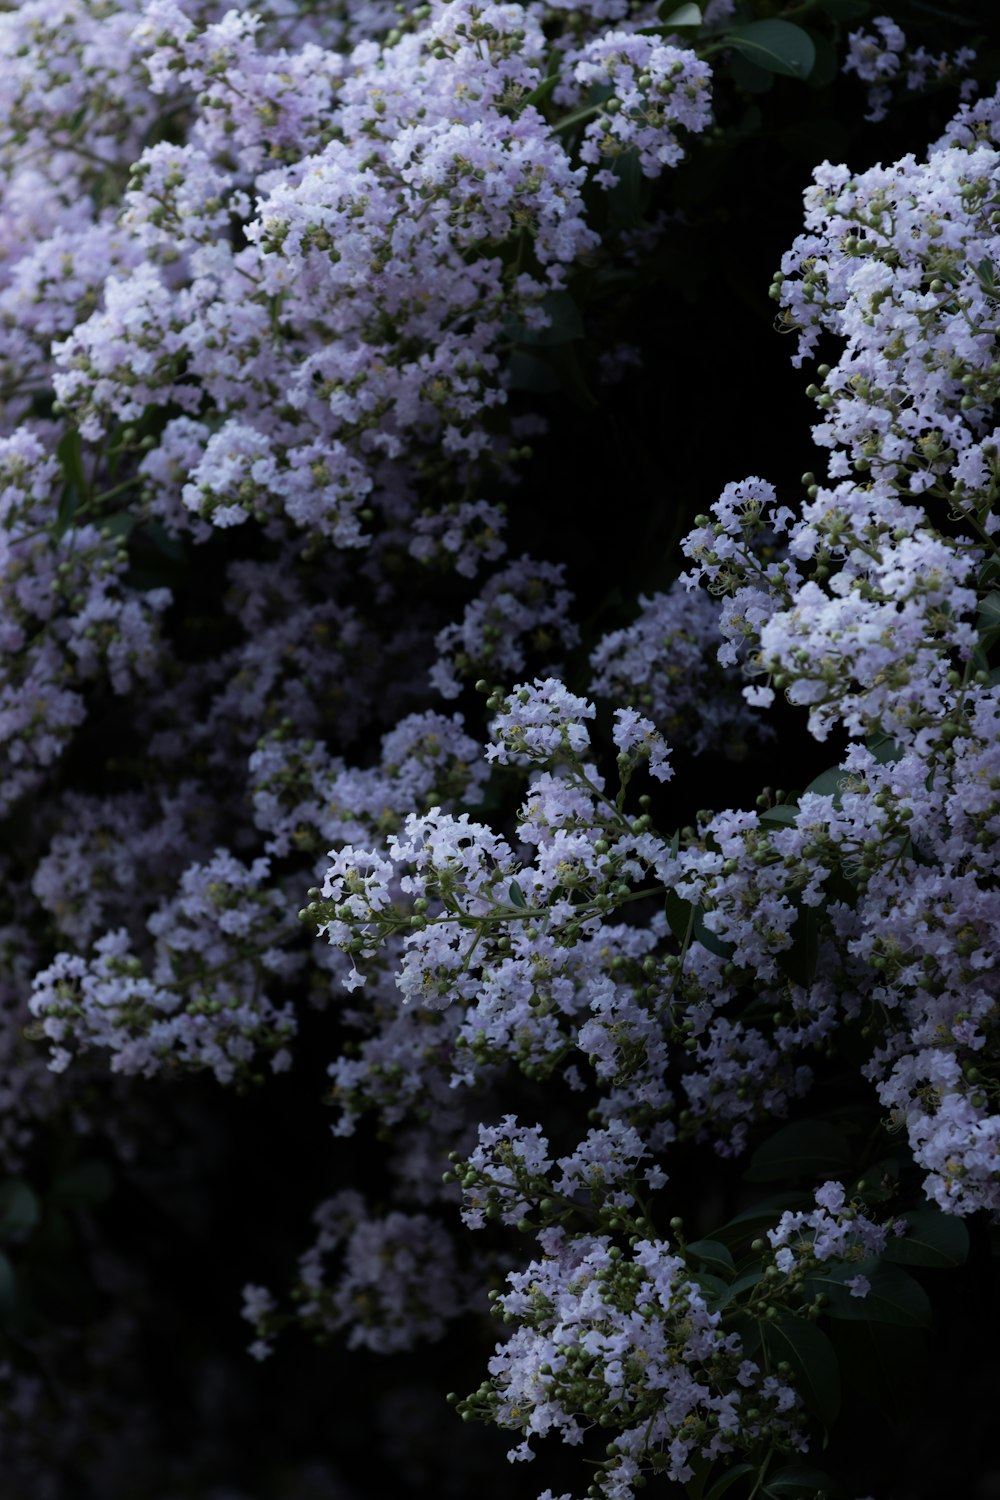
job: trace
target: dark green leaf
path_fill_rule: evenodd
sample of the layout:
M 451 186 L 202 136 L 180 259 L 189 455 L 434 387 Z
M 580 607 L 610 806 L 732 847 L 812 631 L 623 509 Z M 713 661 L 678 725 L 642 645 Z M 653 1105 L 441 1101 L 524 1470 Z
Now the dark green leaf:
M 33 1189 L 24 1181 L 17 1179 L 10 1179 L 0 1184 L 0 1236 L 25 1234 L 31 1231 L 38 1222 L 40 1213 L 39 1201 Z
M 734 945 L 718 936 L 710 929 L 706 925 L 703 912 L 700 907 L 695 909 L 693 928 L 693 936 L 705 948 L 717 956 L 728 959 L 732 957 L 735 950 Z
M 180 539 L 171 533 L 156 519 L 143 526 L 142 537 L 144 542 L 148 542 L 155 550 L 172 561 L 180 563 L 184 563 L 186 559 L 185 549 Z
M 831 37 L 809 28 L 808 33 L 813 43 L 815 51 L 815 61 L 809 76 L 809 84 L 815 88 L 824 88 L 834 81 L 840 69 L 840 59 L 838 51 Z M 816 161 L 816 157 L 810 148 L 808 122 L 801 122 L 807 127 L 803 132 L 807 139 L 797 145 L 804 158 L 808 152 L 808 160 Z
M 901 747 L 888 734 L 879 734 L 867 739 L 866 745 L 877 763 L 881 765 L 891 764 L 900 759 L 903 753 Z
M 831 1429 L 840 1408 L 840 1372 L 835 1352 L 828 1338 L 813 1322 L 787 1314 L 779 1319 L 762 1325 L 763 1342 L 773 1365 L 785 1360 L 793 1369 L 792 1381 L 807 1407 L 827 1431 Z
M 546 394 L 554 392 L 559 386 L 558 377 L 548 364 L 538 357 L 516 348 L 509 359 L 509 388 L 517 390 L 523 390 L 536 394 Z
M 834 1497 L 843 1495 L 844 1491 L 836 1479 L 825 1472 L 810 1466 L 797 1464 L 785 1467 L 769 1478 L 761 1493 L 777 1500 L 812 1500 L 813 1496 L 821 1492 Z
M 56 453 L 66 483 L 75 487 L 82 494 L 86 489 L 86 479 L 83 467 L 81 441 L 79 431 L 73 428 L 66 431 L 57 446 Z
M 688 1244 L 685 1252 L 712 1271 L 730 1278 L 735 1274 L 735 1264 L 728 1248 L 720 1242 L 712 1239 L 702 1239 Z
M 127 538 L 138 523 L 138 517 L 126 510 L 107 517 L 101 521 L 101 530 L 107 535 L 112 537 Z
M 721 1306 L 728 1300 L 730 1288 L 727 1281 L 706 1271 L 699 1271 L 692 1274 L 692 1279 L 700 1288 L 709 1307 L 714 1308 Z
M 757 94 L 765 93 L 773 87 L 775 73 L 758 65 L 738 52 L 734 52 L 729 61 L 729 71 L 736 88 L 746 93 Z
M 665 26 L 677 28 L 688 27 L 699 27 L 702 22 L 702 13 L 700 7 L 693 3 L 687 3 L 674 7 L 673 0 L 665 0 L 658 10 L 658 16 Z
M 811 1274 L 805 1281 L 810 1298 L 824 1292 L 830 1301 L 825 1311 L 831 1318 L 850 1321 L 887 1323 L 915 1327 L 928 1327 L 931 1322 L 931 1304 L 921 1285 L 898 1266 L 878 1259 L 836 1266 Z M 845 1283 L 859 1275 L 865 1276 L 870 1284 L 870 1290 L 864 1298 L 852 1295 Z
M 783 827 L 792 826 L 796 823 L 799 811 L 797 805 L 787 803 L 783 803 L 767 809 L 761 813 L 759 819 L 760 823 L 766 827 Z
M 0 1251 L 0 1316 L 7 1317 L 14 1311 L 17 1298 L 17 1292 L 15 1272 L 9 1258 Z
M 984 651 L 989 652 L 1000 638 L 1000 591 L 994 590 L 979 603 L 978 624 L 980 643 Z
M 730 958 L 734 951 L 733 945 L 719 937 L 706 926 L 703 913 L 700 907 L 693 908 L 690 904 L 671 890 L 666 893 L 664 909 L 667 920 L 673 934 L 679 942 L 683 943 L 692 939 L 701 943 L 703 947 L 720 957 Z
M 649 197 L 649 187 L 642 171 L 637 152 L 633 150 L 614 160 L 612 171 L 617 180 L 607 195 L 609 229 L 614 233 L 635 228 L 642 220 Z
M 691 904 L 680 897 L 671 889 L 665 894 L 664 912 L 673 936 L 682 944 L 688 940 L 693 930 L 693 910 Z
M 836 20 L 850 21 L 867 16 L 870 12 L 870 0 L 820 0 L 820 7 L 832 18 Z
M 519 884 L 516 880 L 512 880 L 508 889 L 508 896 L 511 903 L 515 906 L 521 908 L 526 908 L 527 904 L 524 894 Z
M 843 1381 L 876 1411 L 894 1421 L 906 1420 L 911 1414 L 915 1403 L 924 1394 L 928 1363 L 926 1336 L 917 1328 L 870 1322 L 866 1323 L 840 1320 L 829 1323 L 829 1335 L 836 1351 Z
M 755 1467 L 751 1464 L 743 1462 L 730 1467 L 726 1471 L 705 1494 L 704 1500 L 720 1500 L 735 1482 L 739 1479 L 755 1473 Z
M 515 344 L 529 346 L 553 346 L 563 344 L 583 336 L 584 330 L 579 311 L 570 293 L 563 289 L 549 293 L 540 305 L 550 320 L 545 328 L 532 328 L 516 321 L 505 328 L 508 336 Z
M 811 37 L 804 29 L 789 22 L 776 19 L 750 21 L 727 31 L 724 40 L 755 65 L 769 72 L 804 79 L 808 77 L 815 63 L 815 49 Z
M 744 1354 L 750 1358 L 755 1358 L 761 1346 L 761 1325 L 759 1320 L 745 1313 L 730 1314 L 726 1315 L 726 1329 L 738 1335 Z
M 521 107 L 533 106 L 537 107 L 552 93 L 559 81 L 561 75 L 556 73 L 550 75 L 540 82 L 524 99 Z
M 789 1177 L 821 1178 L 839 1176 L 849 1167 L 851 1158 L 850 1146 L 841 1131 L 827 1120 L 804 1120 L 783 1127 L 770 1137 L 754 1152 L 750 1166 L 744 1175 L 746 1181 L 763 1182 Z
M 89 1158 L 75 1166 L 58 1178 L 53 1187 L 53 1196 L 59 1203 L 71 1206 L 89 1206 L 101 1203 L 109 1197 L 113 1189 L 113 1176 L 105 1162 Z
M 846 779 L 846 772 L 840 767 L 833 767 L 817 776 L 805 789 L 805 793 L 833 797 L 839 805 L 841 789 Z
M 911 1212 L 904 1215 L 908 1225 L 907 1233 L 901 1237 L 890 1236 L 881 1259 L 898 1264 L 908 1264 L 937 1268 L 953 1268 L 964 1264 L 969 1254 L 969 1235 L 964 1221 L 932 1207 Z
M 720 1228 L 713 1231 L 713 1238 L 728 1244 L 738 1244 L 742 1241 L 754 1238 L 760 1229 L 774 1226 L 784 1212 L 801 1210 L 815 1206 L 812 1197 L 799 1192 L 788 1191 L 775 1194 L 735 1216 Z
M 740 1294 L 756 1286 L 763 1279 L 764 1273 L 761 1263 L 757 1263 L 741 1272 L 730 1285 L 728 1303 L 733 1303 Z
M 819 945 L 819 920 L 816 907 L 801 906 L 790 930 L 792 946 L 776 955 L 777 964 L 784 974 L 794 983 L 804 987 L 810 986 L 815 978 L 818 963 Z

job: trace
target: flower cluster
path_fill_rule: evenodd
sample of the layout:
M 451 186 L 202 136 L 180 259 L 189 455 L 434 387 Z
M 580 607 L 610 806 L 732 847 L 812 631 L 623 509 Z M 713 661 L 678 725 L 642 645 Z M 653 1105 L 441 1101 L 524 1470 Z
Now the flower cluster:
M 288 1308 L 261 1285 L 244 1291 L 260 1359 L 286 1325 L 382 1354 L 407 1350 L 492 1304 L 506 1331 L 463 1414 L 516 1433 L 518 1459 L 548 1434 L 582 1447 L 607 1430 L 591 1494 L 625 1500 L 651 1476 L 715 1495 L 745 1459 L 759 1481 L 829 1424 L 801 1350 L 826 1353 L 820 1318 L 872 1316 L 912 1246 L 898 1212 L 919 1182 L 938 1220 L 1000 1215 L 1000 688 L 999 429 L 1000 97 L 965 104 L 931 153 L 859 172 L 825 162 L 805 196 L 805 223 L 771 289 L 800 364 L 830 350 L 811 387 L 827 469 L 786 499 L 760 475 L 729 484 L 681 542 L 689 572 L 656 558 L 637 606 L 594 602 L 511 495 L 547 419 L 525 408 L 524 367 L 577 374 L 650 243 L 676 226 L 668 214 L 623 237 L 623 207 L 711 129 L 710 62 L 755 34 L 720 0 L 701 23 L 628 0 L 468 0 L 226 9 L 200 0 L 35 0 L 0 15 L 0 209 L 0 874 L 0 1155 L 15 1164 L 59 1108 L 82 1136 L 110 1098 L 99 1062 L 141 1120 L 143 1080 L 202 1070 L 242 1091 L 294 1068 L 325 1073 L 334 1134 L 366 1189 L 337 1183 L 320 1204 Z M 780 693 L 838 762 L 797 793 L 763 791 L 756 807 L 683 811 L 690 752 L 742 761 L 776 733 L 765 713 Z M 689 1240 L 684 1153 L 733 1158 L 756 1146 L 748 1182 L 788 1179 L 802 1189 Z M 803 1122 L 804 1102 L 835 1062 L 867 1099 L 889 1186 L 861 1191 L 848 1115 Z M 878 40 L 854 33 L 847 65 L 872 85 L 965 67 L 909 51 L 893 21 L 877 19 Z M 767 1156 L 775 1118 L 823 1145 L 817 1156 Z
M 924 92 L 933 84 L 961 80 L 961 95 L 964 101 L 975 95 L 977 85 L 975 79 L 964 76 L 977 56 L 972 47 L 959 47 L 952 56 L 946 53 L 934 56 L 923 46 L 909 48 L 905 34 L 896 22 L 886 16 L 873 17 L 874 33 L 859 30 L 848 34 L 848 55 L 842 68 L 869 84 L 867 119 L 875 123 L 885 118 L 893 95 L 892 85 L 898 81 L 904 83 L 907 90 L 916 93 Z

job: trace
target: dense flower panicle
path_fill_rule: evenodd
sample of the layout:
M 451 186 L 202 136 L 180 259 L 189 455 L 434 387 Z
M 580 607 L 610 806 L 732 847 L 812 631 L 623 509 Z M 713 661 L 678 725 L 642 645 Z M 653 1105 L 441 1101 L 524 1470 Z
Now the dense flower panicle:
M 423 562 L 454 570 L 462 576 L 474 578 L 484 564 L 495 562 L 506 554 L 506 545 L 502 537 L 506 526 L 506 515 L 502 509 L 484 500 L 476 502 L 465 502 L 449 507 L 446 511 L 414 517 L 408 550 L 411 556 Z
M 35 977 L 30 1005 L 43 1033 L 53 1044 L 52 1067 L 65 1069 L 77 1049 L 108 1048 L 114 1071 L 150 1076 L 164 1067 L 210 1068 L 222 1083 L 247 1074 L 259 1048 L 271 1054 L 270 1066 L 276 1073 L 291 1065 L 287 1045 L 297 1028 L 290 1005 L 276 1006 L 261 990 L 261 983 L 287 978 L 294 961 L 283 951 L 285 902 L 279 889 L 264 885 L 269 863 L 263 858 L 249 868 L 219 849 L 207 864 L 190 866 L 181 877 L 177 894 L 161 903 L 146 921 L 154 946 L 148 974 L 124 929 L 109 932 L 95 942 L 91 959 L 64 952 Z
M 293 1320 L 308 1330 L 327 1334 L 346 1331 L 348 1347 L 392 1353 L 443 1337 L 447 1324 L 467 1310 L 470 1287 L 457 1262 L 452 1238 L 443 1225 L 427 1215 L 393 1211 L 383 1216 L 372 1214 L 359 1193 L 347 1189 L 320 1204 L 313 1215 L 318 1235 L 300 1261 L 296 1311 L 290 1315 L 277 1313 L 275 1301 L 266 1289 L 252 1284 L 244 1289 L 244 1316 L 259 1332 L 250 1352 L 262 1359 L 271 1351 L 269 1335 Z
M 730 1453 L 737 1436 L 767 1431 L 794 1445 L 798 1416 L 795 1392 L 742 1357 L 737 1338 L 723 1334 L 683 1262 L 662 1240 L 638 1239 L 628 1257 L 621 1257 L 606 1236 L 567 1236 L 557 1229 L 542 1235 L 544 1257 L 508 1277 L 508 1288 L 497 1301 L 497 1308 L 518 1326 L 489 1363 L 492 1378 L 469 1403 L 481 1403 L 499 1425 L 524 1435 L 510 1458 L 532 1458 L 531 1439 L 557 1431 L 566 1443 L 577 1444 L 594 1421 L 614 1431 L 610 1453 L 600 1472 L 602 1493 L 618 1497 L 631 1496 L 636 1478 L 650 1466 L 654 1451 L 662 1456 L 653 1469 L 682 1484 L 693 1477 L 692 1460 Z
M 250 759 L 255 823 L 270 835 L 265 852 L 284 856 L 292 850 L 317 854 L 336 842 L 349 843 L 398 831 L 412 806 L 435 805 L 446 809 L 456 801 L 475 803 L 487 773 L 479 745 L 466 734 L 460 715 L 448 717 L 431 711 L 405 717 L 383 740 L 379 766 L 361 769 L 348 766 L 315 741 L 292 739 L 281 729 L 261 743 Z
M 961 98 L 966 101 L 974 96 L 978 86 L 975 79 L 963 76 L 976 59 L 975 49 L 968 47 L 958 48 L 953 56 L 946 53 L 934 56 L 923 47 L 909 48 L 904 31 L 889 16 L 873 17 L 874 33 L 861 30 L 849 33 L 847 57 L 843 65 L 843 72 L 853 72 L 861 80 L 869 83 L 867 119 L 877 123 L 886 117 L 892 97 L 894 84 L 903 83 L 909 92 L 921 92 L 934 83 L 953 82 L 961 78 Z
M 514 356 L 523 345 L 557 357 L 567 316 L 587 357 L 602 325 L 593 303 L 673 225 L 668 214 L 623 235 L 602 192 L 674 166 L 711 121 L 709 64 L 664 31 L 656 6 L 617 0 L 328 5 L 29 0 L 0 19 L 0 438 L 0 815 L 12 815 L 0 939 L 0 1157 L 11 1166 L 57 1110 L 89 1131 L 80 1096 L 103 1058 L 119 1081 L 199 1069 L 240 1088 L 290 1068 L 304 1006 L 322 1037 L 335 1135 L 350 1136 L 367 1113 L 391 1147 L 378 1203 L 348 1187 L 320 1204 L 289 1312 L 256 1284 L 243 1294 L 259 1359 L 288 1323 L 384 1354 L 440 1338 L 452 1319 L 492 1302 L 509 1329 L 478 1392 L 459 1407 L 518 1435 L 517 1459 L 549 1433 L 574 1446 L 595 1426 L 609 1429 L 596 1492 L 624 1500 L 651 1474 L 685 1486 L 753 1453 L 755 1473 L 807 1446 L 799 1367 L 771 1360 L 766 1328 L 804 1328 L 815 1270 L 859 1303 L 873 1290 L 894 1211 L 834 1180 L 770 1219 L 741 1267 L 716 1243 L 714 1276 L 677 1227 L 673 1157 L 689 1143 L 732 1157 L 812 1090 L 818 1063 L 843 1045 L 930 1197 L 948 1214 L 1000 1216 L 1000 688 L 995 681 L 1000 467 L 996 186 L 1000 169 L 1000 98 L 964 105 L 932 152 L 859 173 L 825 162 L 805 196 L 805 223 L 771 292 L 805 362 L 823 342 L 841 353 L 812 386 L 828 473 L 785 504 L 761 476 L 730 483 L 682 543 L 691 570 L 591 650 L 589 686 L 574 672 L 580 613 L 562 563 L 509 554 L 502 494 L 546 421 L 522 409 Z M 741 759 L 777 693 L 850 748 L 810 788 L 674 822 L 682 748 Z M 848 67 L 872 87 L 958 76 L 968 57 L 928 57 L 885 16 L 850 37 Z M 479 721 L 427 707 L 475 685 L 487 695 Z M 502 1248 L 512 1227 L 538 1236 L 530 1258 Z M 712 0 L 706 26 L 732 17 L 730 0 Z
M 69 526 L 57 535 L 48 524 L 59 508 L 57 468 L 39 437 L 24 430 L 0 441 L 0 638 L 4 659 L 0 675 L 0 805 L 5 809 L 43 780 L 46 770 L 64 751 L 87 714 L 86 687 L 104 679 L 117 695 L 129 694 L 138 682 L 157 676 L 162 662 L 158 624 L 172 597 L 166 588 L 135 590 L 126 582 L 127 558 L 114 539 L 92 525 Z
M 745 755 L 747 739 L 768 734 L 769 726 L 748 711 L 739 694 L 740 675 L 732 667 L 719 669 L 717 654 L 721 641 L 718 604 L 704 592 L 690 593 L 679 582 L 663 593 L 639 597 L 640 613 L 631 625 L 605 635 L 590 655 L 592 677 L 588 691 L 624 706 L 634 704 L 649 715 L 668 740 L 696 754 L 719 749 L 735 760 Z
M 612 160 L 636 150 L 642 170 L 648 176 L 657 176 L 664 166 L 675 166 L 685 154 L 675 133 L 678 126 L 697 134 L 706 129 L 710 122 L 710 67 L 689 50 L 677 48 L 651 36 L 615 31 L 587 43 L 574 60 L 573 80 L 582 86 L 608 86 L 611 92 L 598 108 L 598 118 L 587 125 L 581 155 L 589 164 Z M 615 185 L 615 174 L 605 169 L 595 179 L 607 188 Z
M 574 595 L 565 587 L 563 565 L 540 562 L 523 555 L 491 575 L 477 595 L 465 609 L 462 619 L 445 627 L 436 638 L 438 657 L 430 673 L 430 683 L 446 700 L 459 696 L 463 681 L 473 681 L 488 672 L 493 679 L 519 675 L 530 662 L 543 672 L 557 670 L 564 656 L 579 640 L 578 628 L 569 615 Z

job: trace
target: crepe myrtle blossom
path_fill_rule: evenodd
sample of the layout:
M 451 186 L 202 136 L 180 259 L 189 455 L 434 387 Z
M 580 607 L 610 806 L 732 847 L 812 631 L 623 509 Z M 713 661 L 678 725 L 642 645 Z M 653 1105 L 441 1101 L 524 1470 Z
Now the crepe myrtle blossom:
M 768 684 L 750 689 L 750 702 L 767 707 L 773 685 L 783 688 L 789 701 L 809 707 L 810 732 L 822 740 L 839 721 L 853 736 L 885 731 L 901 741 L 932 730 L 957 700 L 953 670 L 968 660 L 978 637 L 972 617 L 977 604 L 975 581 L 982 553 L 939 534 L 922 505 L 902 503 L 891 489 L 845 482 L 831 489 L 818 488 L 795 522 L 783 507 L 771 521 L 787 533 L 787 555 L 779 562 L 765 561 L 760 552 L 762 523 L 753 511 L 732 509 L 732 485 L 707 519 L 683 544 L 696 566 L 688 578 L 730 596 L 721 613 L 723 662 L 743 661 L 745 672 L 768 675 Z
M 920 93 L 933 83 L 961 81 L 961 98 L 968 101 L 978 88 L 976 80 L 964 75 L 977 57 L 975 50 L 969 47 L 958 48 L 953 56 L 946 53 L 934 56 L 923 47 L 909 48 L 904 31 L 888 16 L 877 16 L 872 19 L 873 33 L 860 29 L 848 34 L 848 51 L 842 70 L 872 85 L 868 91 L 868 120 L 876 124 L 886 117 L 893 94 L 893 84 L 902 83 L 909 92 Z
M 704 591 L 688 591 L 680 579 L 665 592 L 639 598 L 640 611 L 632 624 L 604 635 L 589 657 L 593 676 L 587 691 L 623 707 L 634 706 L 649 717 L 669 742 L 696 754 L 717 749 L 735 761 L 745 756 L 749 739 L 768 736 L 770 728 L 759 715 L 752 714 L 740 699 L 741 674 L 732 666 L 724 667 L 717 661 L 721 640 L 719 603 Z
M 317 1237 L 299 1261 L 299 1279 L 294 1289 L 295 1311 L 285 1314 L 267 1289 L 253 1284 L 245 1286 L 243 1315 L 258 1331 L 250 1352 L 260 1360 L 271 1354 L 274 1334 L 294 1322 L 315 1335 L 346 1334 L 347 1345 L 389 1355 L 443 1337 L 448 1324 L 467 1310 L 471 1287 L 466 1273 L 459 1269 L 452 1236 L 444 1225 L 426 1214 L 394 1210 L 382 1216 L 372 1211 L 358 1192 L 346 1189 L 319 1204 L 313 1214 Z
M 516 684 L 510 696 L 499 701 L 494 726 L 495 743 L 486 748 L 487 759 L 501 765 L 529 763 L 533 761 L 547 762 L 559 754 L 578 756 L 589 748 L 589 732 L 583 720 L 594 719 L 596 711 L 592 703 L 572 693 L 556 678 L 536 678 L 533 683 Z
M 287 934 L 281 891 L 265 884 L 269 861 L 260 859 L 249 868 L 222 849 L 207 862 L 187 868 L 176 892 L 151 913 L 146 924 L 154 945 L 151 966 L 138 957 L 124 928 L 107 933 L 95 942 L 90 958 L 64 951 L 35 976 L 30 1004 L 38 1035 L 52 1042 L 51 1066 L 58 1071 L 67 1068 L 76 1052 L 92 1048 L 108 1049 L 113 1070 L 149 1077 L 162 1070 L 209 1068 L 222 1083 L 251 1078 L 258 1051 L 270 1054 L 270 1070 L 280 1073 L 291 1065 L 288 1045 L 297 1029 L 291 1005 L 273 1003 L 261 986 L 287 978 L 295 964 L 281 946 Z
M 782 1274 L 788 1275 L 793 1269 L 831 1262 L 854 1262 L 876 1256 L 885 1248 L 889 1227 L 872 1222 L 846 1202 L 846 1192 L 841 1182 L 829 1181 L 814 1191 L 816 1207 L 813 1211 L 784 1212 L 774 1228 L 767 1231 L 767 1239 L 775 1255 L 775 1263 Z M 863 1297 L 871 1289 L 866 1277 L 860 1274 L 847 1284 L 852 1296 Z
M 565 1443 L 579 1444 L 588 1428 L 598 1422 L 613 1439 L 595 1474 L 600 1495 L 631 1497 L 637 1480 L 652 1471 L 681 1484 L 690 1481 L 699 1458 L 714 1459 L 763 1439 L 800 1448 L 800 1410 L 794 1390 L 744 1357 L 737 1336 L 721 1332 L 718 1313 L 710 1311 L 696 1282 L 690 1280 L 684 1261 L 662 1241 L 638 1237 L 626 1255 L 604 1235 L 569 1235 L 555 1227 L 540 1234 L 542 1254 L 523 1270 L 510 1273 L 493 1309 L 515 1328 L 489 1362 L 490 1377 L 458 1409 L 521 1435 L 508 1457 L 516 1461 L 534 1457 L 533 1442 L 554 1433 Z
M 137 149 L 118 221 L 120 263 L 54 346 L 56 394 L 88 442 L 158 409 L 209 424 L 182 487 L 183 503 L 213 527 L 284 523 L 352 549 L 368 542 L 367 514 L 383 485 L 380 460 L 414 459 L 440 448 L 453 464 L 479 467 L 510 449 L 491 432 L 506 397 L 504 367 L 511 327 L 544 328 L 546 300 L 600 243 L 587 219 L 583 191 L 594 150 L 590 122 L 578 162 L 529 97 L 545 77 L 547 39 L 536 6 L 441 3 L 383 45 L 373 37 L 345 53 L 310 40 L 276 47 L 272 30 L 251 12 L 190 17 L 170 0 L 148 0 L 131 34 L 135 71 L 164 103 L 193 98 L 188 142 Z M 655 176 L 682 156 L 674 129 L 703 130 L 708 122 L 709 69 L 691 52 L 623 32 L 595 51 L 585 36 L 575 67 L 578 88 L 606 75 L 622 93 L 600 151 L 637 152 L 644 171 Z M 515 240 L 531 242 L 528 263 L 507 264 L 503 250 Z
M 525 554 L 490 575 L 476 597 L 467 605 L 461 619 L 444 627 L 435 638 L 438 657 L 430 671 L 430 683 L 446 700 L 458 697 L 463 681 L 472 682 L 488 673 L 488 681 L 519 676 L 530 662 L 537 661 L 543 675 L 557 671 L 564 654 L 578 643 L 580 633 L 570 614 L 575 598 L 565 584 L 564 566 L 537 561 Z
M 651 178 L 682 160 L 685 154 L 676 133 L 678 126 L 696 134 L 706 129 L 711 120 L 710 95 L 711 67 L 688 50 L 666 44 L 657 38 L 619 30 L 589 41 L 573 59 L 572 80 L 577 85 L 610 89 L 609 95 L 594 109 L 597 117 L 586 125 L 581 156 L 588 163 L 611 161 L 635 150 L 643 173 Z M 594 177 L 601 186 L 612 187 L 617 180 L 613 171 L 603 168 Z M 559 97 L 567 103 L 571 85 L 564 83 Z

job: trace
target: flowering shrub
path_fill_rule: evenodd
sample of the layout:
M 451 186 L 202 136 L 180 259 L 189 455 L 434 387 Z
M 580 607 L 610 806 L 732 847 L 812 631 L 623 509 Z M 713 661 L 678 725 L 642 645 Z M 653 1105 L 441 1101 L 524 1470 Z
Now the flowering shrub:
M 983 37 L 874 16 L 865 0 L 660 6 L 639 0 L 219 5 L 203 0 L 28 0 L 0 15 L 0 818 L 4 819 L 0 1084 L 0 1432 L 14 1490 L 56 1500 L 309 1500 L 360 1494 L 340 1455 L 383 1438 L 397 1488 L 509 1496 L 524 1480 L 454 1433 L 480 1422 L 575 1496 L 627 1500 L 646 1485 L 693 1500 L 810 1500 L 885 1483 L 859 1441 L 858 1399 L 919 1427 L 906 1384 L 960 1293 L 946 1273 L 970 1258 L 985 1287 L 1000 1210 L 1000 427 L 1000 92 L 975 98 Z M 678 482 L 680 430 L 642 435 L 658 361 L 677 388 L 689 382 L 682 302 L 726 344 L 719 183 L 756 139 L 824 137 L 826 99 L 850 99 L 851 74 L 870 86 L 867 120 L 908 134 L 885 164 L 858 171 L 825 159 L 794 209 L 770 295 L 816 409 L 814 472 L 790 478 L 781 435 L 768 479 L 721 437 L 739 389 L 727 376 L 709 419 L 729 480 L 707 490 L 710 455 L 697 452 Z M 213 1426 L 221 1389 L 267 1394 L 272 1434 L 241 1469 Z M 276 1368 L 306 1370 L 299 1391 L 345 1389 L 335 1440 L 317 1451 Z M 161 1305 L 182 1244 L 208 1282 L 186 1313 Z M 416 1364 L 362 1420 L 368 1354 Z M 906 97 L 936 82 L 948 109 L 928 135 L 909 130 Z M 214 1319 L 238 1324 L 240 1290 L 253 1360 L 226 1364 Z M 615 455 L 595 513 L 582 504 L 596 451 Z M 181 1376 L 151 1375 L 178 1318 Z M 716 236 L 707 284 L 696 264 L 700 216 Z M 199 1371 L 189 1410 L 163 1397 Z M 422 1471 L 421 1442 L 456 1455 Z

